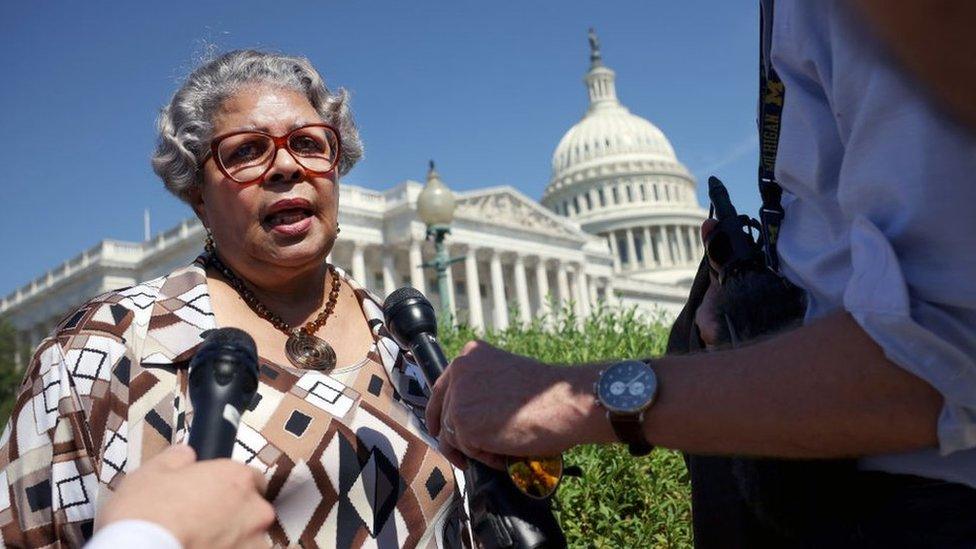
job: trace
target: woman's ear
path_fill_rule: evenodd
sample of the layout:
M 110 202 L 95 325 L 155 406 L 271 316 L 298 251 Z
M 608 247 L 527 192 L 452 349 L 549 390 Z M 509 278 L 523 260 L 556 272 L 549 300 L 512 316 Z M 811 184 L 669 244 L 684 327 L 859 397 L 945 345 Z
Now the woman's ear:
M 199 187 L 195 187 L 188 193 L 188 202 L 197 216 L 205 227 L 209 228 L 210 225 L 207 216 L 202 189 Z

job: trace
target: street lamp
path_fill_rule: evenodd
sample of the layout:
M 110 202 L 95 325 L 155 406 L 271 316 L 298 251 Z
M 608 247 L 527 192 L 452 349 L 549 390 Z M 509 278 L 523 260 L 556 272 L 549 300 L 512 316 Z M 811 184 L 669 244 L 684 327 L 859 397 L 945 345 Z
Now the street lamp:
M 417 203 L 418 215 L 421 221 L 427 225 L 426 238 L 434 242 L 435 248 L 435 256 L 433 260 L 422 264 L 423 268 L 433 268 L 437 275 L 438 292 L 440 296 L 442 312 L 442 317 L 453 323 L 453 305 L 450 300 L 450 290 L 447 279 L 447 270 L 453 263 L 463 260 L 464 256 L 450 258 L 444 242 L 445 238 L 450 232 L 450 225 L 453 219 L 456 204 L 453 193 L 441 180 L 435 169 L 433 159 L 429 163 L 426 185 L 418 197 Z

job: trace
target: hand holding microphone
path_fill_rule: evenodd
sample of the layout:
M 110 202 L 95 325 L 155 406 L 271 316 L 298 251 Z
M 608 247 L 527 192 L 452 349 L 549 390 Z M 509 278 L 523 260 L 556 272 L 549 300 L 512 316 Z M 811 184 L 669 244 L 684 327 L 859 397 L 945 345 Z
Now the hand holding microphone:
M 268 547 L 267 531 L 275 516 L 272 506 L 262 497 L 267 483 L 260 471 L 226 458 L 231 456 L 241 415 L 257 389 L 257 356 L 255 342 L 246 332 L 233 328 L 222 328 L 211 333 L 191 361 L 189 377 L 189 395 L 194 411 L 188 446 L 172 445 L 127 476 L 99 511 L 97 521 L 98 533 L 88 546 L 92 549 L 132 543 L 136 536 L 145 547 L 171 546 L 154 531 L 132 530 L 142 521 L 161 527 L 186 548 Z
M 124 546 L 137 542 L 141 548 L 173 547 L 151 532 L 126 530 L 135 523 L 126 521 L 144 521 L 161 527 L 187 549 L 225 549 L 269 547 L 266 532 L 274 520 L 274 509 L 263 497 L 266 483 L 260 472 L 244 464 L 225 459 L 196 462 L 194 450 L 184 445 L 173 445 L 128 475 L 100 508 L 96 520 L 96 535 L 85 549 L 97 549 Z
M 536 549 L 566 546 L 566 540 L 549 506 L 547 497 L 552 495 L 562 473 L 562 458 L 558 457 L 541 460 L 513 460 L 508 463 L 509 476 L 478 461 L 469 462 L 465 472 L 467 477 L 472 529 L 480 547 L 488 549 L 501 548 Z M 388 296 L 384 304 L 384 315 L 387 328 L 401 346 L 410 349 L 431 388 L 444 373 L 448 363 L 436 339 L 437 323 L 433 307 L 423 294 L 409 286 L 397 290 Z M 467 461 L 463 456 L 453 455 L 453 461 Z M 435 433 L 442 427 L 431 425 L 431 431 Z M 483 455 L 495 463 L 499 463 L 493 456 Z M 442 429 L 452 429 L 446 425 Z

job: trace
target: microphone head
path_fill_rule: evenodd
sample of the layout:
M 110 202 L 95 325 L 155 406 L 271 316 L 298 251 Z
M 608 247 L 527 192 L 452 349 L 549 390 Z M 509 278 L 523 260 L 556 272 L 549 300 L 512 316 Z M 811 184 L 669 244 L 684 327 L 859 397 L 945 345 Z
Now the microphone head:
M 197 377 L 193 374 L 199 369 L 194 366 L 210 361 L 216 361 L 221 363 L 223 368 L 237 367 L 245 370 L 256 388 L 258 355 L 254 339 L 246 332 L 237 328 L 226 327 L 210 331 L 204 342 L 191 360 L 189 367 L 191 382 Z
M 204 345 L 209 346 L 231 346 L 241 350 L 255 357 L 257 356 L 256 344 L 253 338 L 246 332 L 240 329 L 232 327 L 225 327 L 211 331 L 207 336 Z
M 397 289 L 388 296 L 383 304 L 384 318 L 388 330 L 401 346 L 406 346 L 413 337 L 420 333 L 427 333 L 437 336 L 437 321 L 434 308 L 424 294 L 410 286 Z
M 708 192 L 710 200 L 714 207 L 717 219 L 720 220 L 737 217 L 737 212 L 735 208 L 732 204 L 727 189 L 719 179 L 711 175 L 708 180 Z

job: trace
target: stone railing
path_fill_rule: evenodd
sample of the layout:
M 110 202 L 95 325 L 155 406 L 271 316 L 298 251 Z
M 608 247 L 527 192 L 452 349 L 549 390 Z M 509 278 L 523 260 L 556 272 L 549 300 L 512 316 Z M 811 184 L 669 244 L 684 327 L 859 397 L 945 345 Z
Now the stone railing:
M 78 272 L 88 269 L 90 265 L 98 263 L 101 259 L 105 246 L 104 241 L 68 260 L 0 299 L 0 314 L 28 299 L 40 293 Z
M 0 314 L 60 283 L 64 280 L 87 270 L 92 266 L 103 263 L 136 267 L 147 257 L 182 241 L 192 233 L 203 230 L 198 218 L 186 218 L 178 225 L 164 232 L 158 234 L 147 242 L 133 242 L 107 239 L 75 256 L 0 299 Z
M 355 186 L 341 186 L 340 195 L 340 207 L 356 207 L 368 210 L 380 212 L 384 210 L 386 202 L 386 197 L 383 193 Z

